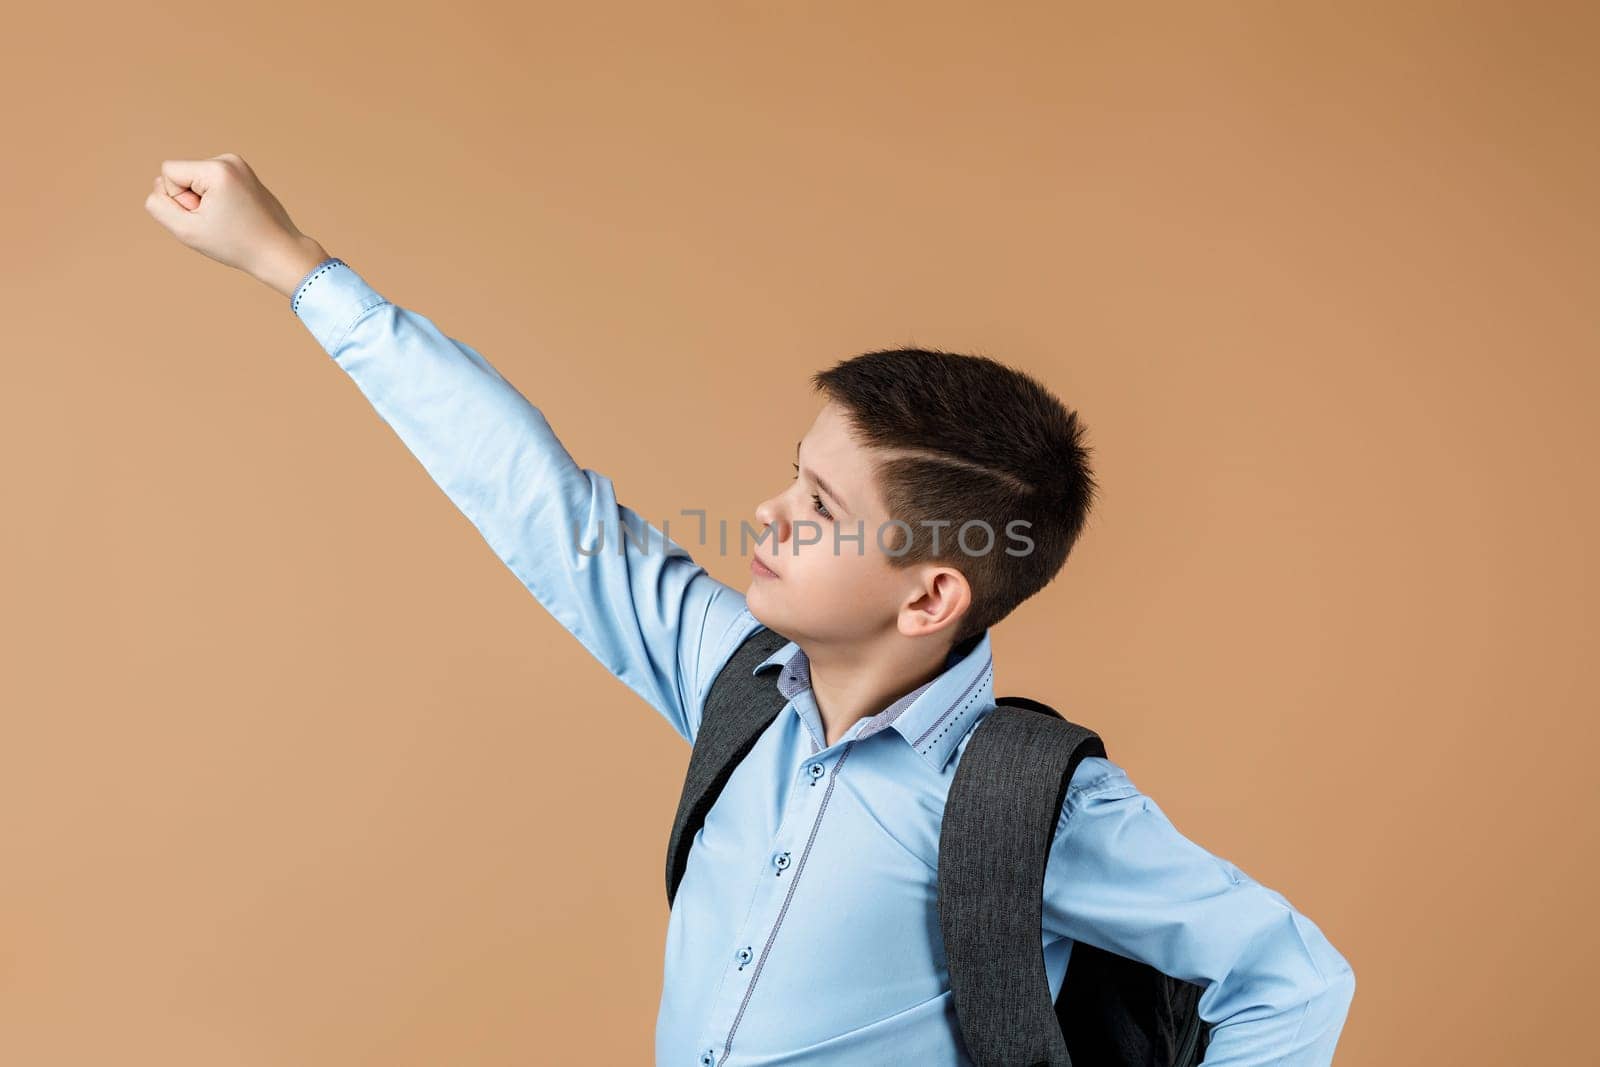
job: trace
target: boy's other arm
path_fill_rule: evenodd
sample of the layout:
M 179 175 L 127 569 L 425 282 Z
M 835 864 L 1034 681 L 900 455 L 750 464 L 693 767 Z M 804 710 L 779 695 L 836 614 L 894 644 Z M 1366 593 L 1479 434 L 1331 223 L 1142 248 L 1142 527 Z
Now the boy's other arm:
M 702 669 L 722 662 L 746 607 L 742 595 L 712 578 L 683 548 L 617 501 L 611 479 L 576 464 L 538 410 L 471 347 L 444 334 L 429 318 L 382 298 L 358 273 L 300 233 L 242 160 L 232 155 L 197 161 L 167 161 L 145 207 L 184 244 L 253 276 L 286 297 L 292 310 L 489 545 L 546 609 L 610 671 L 660 712 L 678 734 L 693 743 L 709 680 Z
M 1045 937 L 1068 937 L 1152 965 L 1162 972 L 1204 986 L 1198 1011 L 1214 1027 L 1203 1062 L 1210 1067 L 1328 1067 L 1354 995 L 1353 968 L 1313 923 L 1280 895 L 1180 834 L 1153 800 L 1139 792 L 1122 769 L 1103 757 L 1082 759 L 1068 788 L 1046 866 L 1043 911 Z

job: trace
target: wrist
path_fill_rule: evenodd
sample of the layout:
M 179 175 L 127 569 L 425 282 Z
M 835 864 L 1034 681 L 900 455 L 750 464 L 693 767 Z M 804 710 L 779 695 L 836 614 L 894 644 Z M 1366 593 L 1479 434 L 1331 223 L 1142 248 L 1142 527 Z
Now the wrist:
M 318 264 L 330 256 L 316 240 L 302 234 L 289 242 L 252 274 L 259 280 L 286 298 L 290 297 L 301 280 Z

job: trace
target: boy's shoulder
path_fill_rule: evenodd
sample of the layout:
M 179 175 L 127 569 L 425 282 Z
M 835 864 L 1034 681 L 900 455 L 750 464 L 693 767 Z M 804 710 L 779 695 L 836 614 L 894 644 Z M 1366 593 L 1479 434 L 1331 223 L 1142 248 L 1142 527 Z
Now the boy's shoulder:
M 1079 763 L 1068 786 L 1068 799 L 1081 799 L 1113 792 L 1129 794 L 1138 792 L 1124 768 L 1107 758 L 1098 756 L 1085 756 Z
M 1075 821 L 1073 816 L 1085 808 L 1142 796 L 1123 767 L 1106 757 L 1085 755 L 1078 763 L 1065 791 L 1055 830 L 1055 838 L 1061 838 Z

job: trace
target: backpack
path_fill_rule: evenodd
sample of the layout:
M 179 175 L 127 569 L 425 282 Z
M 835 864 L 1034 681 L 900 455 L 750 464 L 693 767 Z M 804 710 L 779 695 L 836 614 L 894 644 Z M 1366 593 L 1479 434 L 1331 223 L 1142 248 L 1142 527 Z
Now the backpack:
M 1085 756 L 1106 756 L 1100 737 L 1039 701 L 1007 696 L 974 727 L 951 782 L 940 831 L 937 904 L 955 1010 L 966 1055 L 979 1067 L 1192 1067 L 1200 1062 L 1212 1028 L 1197 1013 L 1201 986 L 1162 973 L 1156 967 L 1075 941 L 1058 997 L 1052 1001 L 1041 948 L 1043 881 L 1049 848 L 1073 771 Z M 669 908 L 683 874 L 694 837 L 734 769 L 788 702 L 765 675 L 751 672 L 789 639 L 763 626 L 746 638 L 711 684 L 666 851 L 666 884 Z

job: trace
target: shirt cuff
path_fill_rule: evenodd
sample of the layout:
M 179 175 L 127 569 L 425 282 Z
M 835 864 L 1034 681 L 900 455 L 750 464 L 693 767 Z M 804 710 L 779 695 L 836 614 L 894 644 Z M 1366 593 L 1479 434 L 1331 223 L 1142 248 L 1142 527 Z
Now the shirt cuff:
M 290 297 L 291 308 L 324 349 L 331 355 L 357 321 L 375 306 L 387 301 L 339 257 L 330 256 L 311 269 L 295 288 Z

